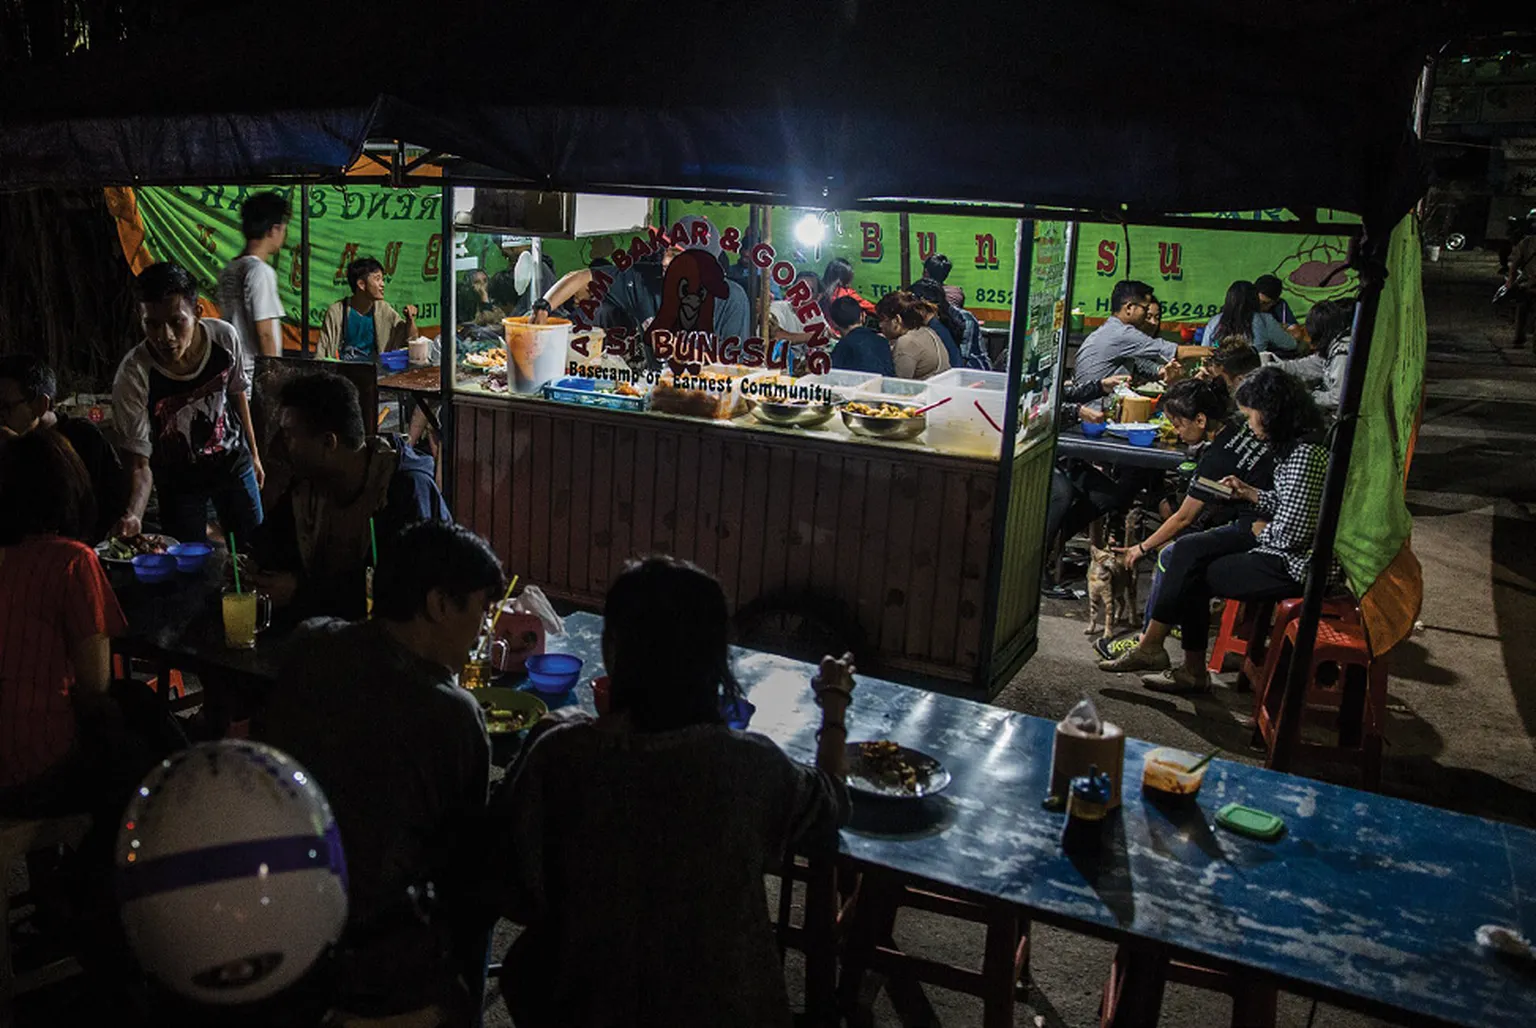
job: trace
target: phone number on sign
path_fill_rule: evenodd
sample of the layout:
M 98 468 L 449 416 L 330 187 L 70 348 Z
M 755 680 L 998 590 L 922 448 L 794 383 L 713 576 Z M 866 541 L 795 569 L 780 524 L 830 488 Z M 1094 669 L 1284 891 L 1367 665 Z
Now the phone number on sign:
M 996 303 L 1001 304 L 1012 304 L 1012 289 L 976 288 L 975 293 L 975 301 L 980 304 Z

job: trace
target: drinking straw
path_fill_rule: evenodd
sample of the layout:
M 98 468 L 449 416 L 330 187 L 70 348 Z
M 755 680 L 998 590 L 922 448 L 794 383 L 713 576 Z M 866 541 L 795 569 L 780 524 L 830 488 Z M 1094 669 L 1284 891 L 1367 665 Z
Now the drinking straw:
M 227 534 L 227 538 L 233 566 L 235 590 L 238 595 L 242 594 L 242 589 L 239 570 L 238 553 L 235 536 L 232 531 Z
M 372 558 L 371 563 L 375 568 L 377 565 L 377 546 L 375 524 L 374 517 L 370 516 L 369 521 L 371 554 Z
M 504 607 L 506 603 L 510 598 L 519 580 L 519 576 L 514 574 L 501 601 L 495 606 L 490 627 L 493 630 L 498 622 L 500 617 L 504 612 Z
M 1201 769 L 1223 750 L 1218 746 L 1191 767 L 1187 769 L 1186 774 L 1195 772 Z

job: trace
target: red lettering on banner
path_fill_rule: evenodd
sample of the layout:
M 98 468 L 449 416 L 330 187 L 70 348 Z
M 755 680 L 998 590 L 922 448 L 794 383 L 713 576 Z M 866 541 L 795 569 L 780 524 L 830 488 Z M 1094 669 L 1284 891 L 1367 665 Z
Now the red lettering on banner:
M 635 235 L 632 240 L 629 250 L 629 257 L 633 260 L 638 260 L 651 254 L 652 250 L 650 246 L 645 240 Z
M 663 250 L 671 245 L 671 239 L 665 228 L 655 227 L 649 228 L 649 242 L 653 252 L 656 250 Z
M 393 241 L 386 244 L 382 261 L 386 277 L 391 278 L 395 275 L 400 254 L 403 248 L 403 242 Z
M 721 249 L 730 253 L 738 253 L 741 242 L 741 238 L 739 230 L 733 227 L 728 227 L 723 232 L 721 238 Z
M 440 271 L 442 248 L 442 233 L 434 233 L 428 240 L 427 251 L 423 266 L 422 274 L 424 279 L 433 279 L 439 277 Z
M 673 338 L 671 331 L 656 329 L 650 335 L 651 346 L 655 355 L 658 360 L 666 360 L 672 357 L 674 353 Z
M 779 340 L 768 344 L 768 351 L 766 357 L 766 366 L 775 369 L 784 369 L 788 367 L 789 359 L 791 352 L 789 344 L 786 340 Z
M 722 363 L 733 365 L 740 363 L 742 347 L 739 337 L 731 336 L 719 346 L 719 358 Z
M 748 255 L 750 262 L 759 269 L 766 269 L 770 267 L 776 254 L 772 247 L 764 243 L 758 243 L 752 247 Z
M 810 336 L 808 343 L 811 348 L 825 347 L 830 341 L 830 332 L 829 327 L 825 321 L 819 320 L 813 323 L 807 323 L 804 328 Z
M 629 330 L 621 326 L 617 326 L 608 330 L 604 336 L 603 354 L 623 356 L 629 351 Z
M 712 333 L 695 333 L 693 362 L 700 363 L 716 363 L 718 350 L 717 339 Z
M 810 352 L 807 357 L 807 370 L 813 374 L 825 374 L 831 370 L 830 355 L 823 349 L 817 349 Z
M 811 298 L 811 290 L 806 280 L 795 281 L 793 286 L 786 290 L 785 299 L 797 308 L 807 303 Z
M 795 312 L 805 326 L 809 326 L 811 322 L 821 319 L 822 312 L 818 302 L 813 298 L 802 305 L 796 307 Z
M 359 257 L 359 243 L 347 243 L 344 247 L 334 275 L 333 281 L 340 283 L 346 283 L 346 270 L 348 265 Z
M 779 261 L 772 266 L 771 275 L 773 282 L 781 286 L 788 286 L 795 279 L 797 272 L 793 265 L 784 261 Z
M 862 260 L 873 262 L 880 261 L 883 257 L 882 229 L 879 223 L 873 222 L 860 222 L 860 228 L 862 236 L 862 247 L 859 255 Z
M 621 272 L 629 269 L 633 265 L 633 261 L 629 257 L 622 248 L 616 248 L 612 253 L 611 258 L 616 269 Z
M 975 238 L 977 246 L 977 251 L 975 263 L 978 268 L 994 268 L 998 267 L 997 245 L 994 236 L 989 234 L 976 234 Z
M 586 335 L 579 335 L 572 340 L 569 345 L 569 349 L 578 353 L 585 357 L 590 356 L 588 346 L 590 337 Z
M 918 257 L 919 261 L 925 261 L 937 253 L 936 232 L 917 232 L 916 236 L 918 247 Z
M 673 245 L 680 247 L 687 247 L 689 238 L 687 228 L 680 220 L 672 226 L 671 235 Z
M 750 337 L 743 342 L 741 364 L 748 366 L 761 366 L 764 356 L 762 339 L 757 337 Z
M 699 220 L 692 223 L 692 241 L 695 246 L 707 246 L 709 239 L 710 227 L 707 221 Z
M 1159 271 L 1164 278 L 1175 279 L 1182 279 L 1181 256 L 1181 243 L 1159 242 Z
M 1099 245 L 1097 255 L 1096 272 L 1101 275 L 1114 275 L 1117 265 L 1117 244 L 1111 240 L 1102 240 Z

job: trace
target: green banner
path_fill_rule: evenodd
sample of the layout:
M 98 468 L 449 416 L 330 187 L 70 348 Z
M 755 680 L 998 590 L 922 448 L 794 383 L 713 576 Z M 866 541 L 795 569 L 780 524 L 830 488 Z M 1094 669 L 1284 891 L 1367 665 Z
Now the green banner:
M 1343 268 L 1347 258 L 1348 237 L 1327 235 L 1287 235 L 1232 231 L 1132 226 L 1127 231 L 1116 225 L 1080 224 L 1072 307 L 1092 320 L 1110 315 L 1110 295 L 1115 283 L 1130 277 L 1150 284 L 1162 302 L 1164 322 L 1202 324 L 1220 311 L 1229 284 L 1240 279 L 1251 281 L 1264 274 L 1275 274 L 1283 283 L 1284 297 L 1299 317 L 1318 301 L 1352 296 L 1358 287 L 1354 273 Z
M 436 187 L 397 189 L 375 185 L 309 187 L 310 325 L 317 332 L 326 307 L 349 294 L 344 268 L 353 259 L 372 256 L 385 266 L 387 300 L 398 309 L 408 303 L 419 307 L 418 324 L 423 328 L 435 328 L 439 321 L 441 261 L 441 190 Z M 205 187 L 145 187 L 137 190 L 138 209 L 148 253 L 156 260 L 173 260 L 186 266 L 197 279 L 205 296 L 216 304 L 217 273 L 245 247 L 238 213 L 243 200 L 267 187 Z M 301 322 L 300 191 L 295 187 L 275 187 L 295 208 L 285 247 L 274 260 L 281 298 L 288 313 L 284 323 L 297 327 Z

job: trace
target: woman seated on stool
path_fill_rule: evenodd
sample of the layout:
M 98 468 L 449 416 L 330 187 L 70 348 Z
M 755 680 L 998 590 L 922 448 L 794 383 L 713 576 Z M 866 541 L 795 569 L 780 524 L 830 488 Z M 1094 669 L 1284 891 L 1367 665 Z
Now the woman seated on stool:
M 727 729 L 720 710 L 741 696 L 729 656 L 727 603 L 718 582 L 692 565 L 661 556 L 630 564 L 616 579 L 606 597 L 603 654 L 610 677 L 610 709 L 599 717 L 552 718 L 533 729 L 523 758 L 491 805 L 497 838 L 491 875 L 503 915 L 528 926 L 505 957 L 502 990 L 518 1028 L 607 1026 L 611 1024 L 789 1026 L 792 1019 L 762 880 L 803 840 L 835 845 L 835 828 L 848 817 L 844 718 L 853 685 L 850 661 L 825 658 L 809 685 L 822 709 L 816 768 L 796 764 L 765 736 Z
M 1212 597 L 1260 601 L 1301 596 L 1310 560 L 1327 463 L 1326 449 L 1304 438 L 1321 426 L 1321 418 L 1304 385 L 1279 368 L 1263 368 L 1244 380 L 1235 398 L 1253 433 L 1270 446 L 1274 455 L 1273 489 L 1263 491 L 1231 474 L 1222 479 L 1236 497 L 1258 507 L 1259 517 L 1242 517 L 1230 524 L 1181 538 L 1163 560 L 1163 577 L 1148 624 L 1137 646 L 1115 659 L 1099 663 L 1106 671 L 1148 671 L 1141 682 L 1152 691 L 1180 694 L 1206 693 L 1211 687 L 1205 659 Z M 1175 624 L 1182 628 L 1183 666 L 1173 670 L 1163 644 Z
M 1273 458 L 1268 444 L 1253 434 L 1244 418 L 1240 423 L 1232 418 L 1232 397 L 1223 381 L 1184 379 L 1168 387 L 1160 407 L 1186 446 L 1201 446 L 1197 465 L 1181 504 L 1152 535 L 1140 543 L 1118 551 L 1128 567 L 1133 568 L 1143 556 L 1157 554 L 1142 628 L 1149 620 L 1162 584 L 1164 564 L 1177 537 L 1221 526 L 1243 516 L 1256 517 L 1258 512 L 1236 497 L 1224 497 L 1200 481 L 1219 482 L 1232 475 L 1264 491 L 1273 484 Z M 1135 647 L 1140 634 L 1132 633 L 1113 639 L 1099 639 L 1094 646 L 1101 658 L 1109 661 Z

